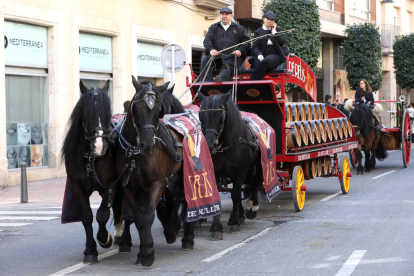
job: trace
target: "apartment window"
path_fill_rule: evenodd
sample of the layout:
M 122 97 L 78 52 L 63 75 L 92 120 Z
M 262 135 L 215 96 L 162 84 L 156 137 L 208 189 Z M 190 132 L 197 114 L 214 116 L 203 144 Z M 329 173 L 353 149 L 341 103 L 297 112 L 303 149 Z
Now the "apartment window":
M 204 51 L 200 50 L 192 49 L 192 68 L 195 74 L 198 75 L 200 74 L 201 70 L 201 62 L 202 58 L 204 55 Z
M 334 1 L 332 0 L 318 0 L 316 1 L 318 6 L 319 6 L 319 8 L 328 10 L 333 11 L 334 11 Z
M 154 83 L 159 83 L 159 81 L 164 79 L 164 70 L 161 63 L 161 54 L 164 48 L 164 46 L 160 44 L 151 43 L 138 41 L 137 44 L 137 64 L 138 80 L 141 81 L 148 80 Z
M 343 54 L 344 50 L 342 43 L 344 41 L 338 40 L 334 40 L 333 45 L 333 63 L 334 69 L 345 70 Z
M 394 22 L 394 26 L 400 26 L 400 9 L 395 7 L 394 8 L 394 16 L 393 14 Z
M 371 19 L 370 8 L 370 0 L 352 0 L 350 6 L 350 15 L 353 16 L 365 19 Z

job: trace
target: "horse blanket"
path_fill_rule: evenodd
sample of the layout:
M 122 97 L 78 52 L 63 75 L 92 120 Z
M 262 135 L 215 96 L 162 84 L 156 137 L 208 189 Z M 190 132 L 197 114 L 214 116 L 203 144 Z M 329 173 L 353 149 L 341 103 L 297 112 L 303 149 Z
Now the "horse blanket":
M 282 191 L 278 181 L 276 170 L 276 137 L 274 129 L 265 121 L 255 114 L 246 112 L 242 112 L 243 120 L 247 123 L 251 130 L 255 135 L 258 141 L 261 152 L 261 161 L 264 183 L 263 183 L 268 200 L 271 202 L 272 199 Z

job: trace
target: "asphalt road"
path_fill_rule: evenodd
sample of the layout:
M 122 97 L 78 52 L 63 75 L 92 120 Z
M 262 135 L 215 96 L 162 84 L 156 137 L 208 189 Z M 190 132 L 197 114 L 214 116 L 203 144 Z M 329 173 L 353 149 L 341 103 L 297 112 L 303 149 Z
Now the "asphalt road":
M 214 242 L 207 240 L 209 224 L 203 224 L 196 234 L 194 251 L 185 252 L 180 250 L 180 237 L 174 245 L 166 244 L 159 221 L 153 224 L 156 258 L 155 264 L 150 268 L 134 265 L 139 248 L 136 228 L 132 227 L 133 241 L 132 254 L 117 254 L 117 248 L 98 249 L 102 259 L 98 265 L 82 265 L 85 237 L 82 223 L 61 224 L 59 218 L 48 220 L 15 220 L 16 223 L 32 223 L 24 226 L 16 227 L 1 226 L 5 221 L 1 217 L 10 216 L 7 211 L 59 211 L 59 206 L 13 207 L 0 208 L 0 275 L 112 275 L 116 274 L 131 275 L 322 275 L 414 275 L 414 213 L 414 160 L 409 168 L 403 169 L 401 151 L 395 151 L 383 162 L 377 162 L 376 171 L 357 177 L 354 168 L 349 195 L 341 195 L 338 178 L 321 178 L 305 182 L 308 187 L 304 211 L 300 213 L 295 213 L 290 192 L 281 193 L 270 204 L 263 196 L 257 220 L 247 220 L 238 234 L 224 234 L 224 240 Z M 222 195 L 224 215 L 223 222 L 227 221 L 231 208 L 229 195 Z M 45 214 L 38 213 L 32 216 L 43 217 L 60 217 L 52 212 Z M 93 230 L 98 231 L 96 222 Z M 109 230 L 113 234 L 113 225 Z

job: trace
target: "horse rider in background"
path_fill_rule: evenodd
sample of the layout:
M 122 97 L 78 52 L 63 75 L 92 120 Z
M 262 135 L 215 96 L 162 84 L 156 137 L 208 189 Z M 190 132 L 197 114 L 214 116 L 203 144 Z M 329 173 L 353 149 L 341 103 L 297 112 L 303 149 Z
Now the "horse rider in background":
M 202 61 L 202 70 L 206 69 L 210 56 L 214 57 L 215 68 L 220 70 L 219 75 L 217 75 L 215 81 L 217 82 L 230 81 L 233 73 L 235 60 L 234 54 L 239 58 L 246 56 L 247 50 L 250 46 L 250 43 L 246 43 L 234 48 L 232 48 L 221 53 L 218 52 L 227 48 L 246 41 L 250 39 L 244 27 L 235 23 L 232 20 L 233 16 L 233 12 L 230 8 L 226 7 L 220 10 L 220 21 L 210 26 L 203 43 L 204 45 L 206 56 Z M 208 70 L 203 72 L 200 76 L 201 82 L 204 78 L 206 73 L 205 82 L 213 82 L 213 64 L 212 64 Z M 243 63 L 240 58 L 237 65 Z

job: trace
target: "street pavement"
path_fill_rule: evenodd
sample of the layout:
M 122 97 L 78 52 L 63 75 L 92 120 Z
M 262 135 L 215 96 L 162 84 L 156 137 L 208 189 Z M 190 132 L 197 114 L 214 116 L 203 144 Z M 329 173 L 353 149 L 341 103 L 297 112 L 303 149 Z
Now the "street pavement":
M 0 275 L 137 275 L 347 275 L 414 275 L 414 217 L 413 213 L 414 207 L 414 162 L 409 168 L 403 169 L 401 151 L 389 152 L 389 158 L 377 164 L 375 171 L 357 177 L 355 169 L 351 169 L 353 174 L 349 195 L 342 195 L 338 178 L 319 178 L 305 182 L 308 187 L 304 211 L 299 213 L 294 211 L 291 192 L 284 192 L 269 203 L 265 197 L 261 199 L 258 217 L 254 220 L 247 220 L 238 234 L 224 234 L 224 241 L 207 241 L 211 219 L 197 230 L 194 251 L 181 251 L 180 236 L 172 246 L 166 243 L 160 223 L 156 219 L 152 229 L 155 245 L 155 264 L 150 268 L 134 265 L 140 245 L 136 228 L 132 225 L 133 245 L 131 254 L 117 254 L 117 247 L 106 249 L 98 248 L 101 261 L 96 265 L 82 265 L 85 236 L 82 223 L 60 224 L 60 213 L 65 183 L 65 178 L 29 183 L 29 204 L 20 204 L 20 185 L 0 191 Z M 229 193 L 222 196 L 223 213 L 222 220 L 226 225 L 231 208 Z M 99 195 L 94 194 L 90 200 L 95 214 L 100 201 Z M 113 226 L 110 221 L 108 227 L 113 234 Z M 94 233 L 99 228 L 94 222 Z

